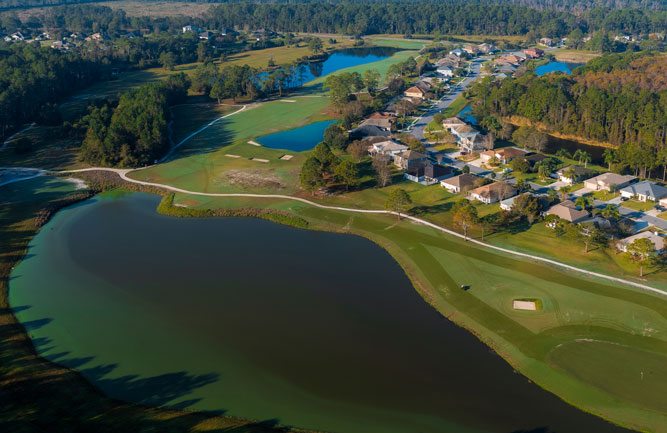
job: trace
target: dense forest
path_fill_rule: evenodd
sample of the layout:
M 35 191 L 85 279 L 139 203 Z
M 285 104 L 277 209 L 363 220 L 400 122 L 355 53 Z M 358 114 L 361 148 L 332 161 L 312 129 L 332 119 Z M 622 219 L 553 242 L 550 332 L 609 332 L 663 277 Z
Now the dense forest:
M 570 12 L 547 10 L 541 11 L 529 8 L 504 4 L 490 4 L 483 7 L 475 3 L 459 2 L 454 4 L 410 3 L 369 4 L 343 3 L 338 4 L 324 3 L 270 4 L 244 3 L 227 3 L 212 7 L 205 16 L 204 22 L 211 27 L 223 27 L 270 28 L 283 31 L 329 33 L 341 33 L 357 35 L 380 33 L 403 34 L 462 34 L 523 35 L 532 30 L 544 36 L 554 37 L 565 36 L 579 27 L 584 33 L 601 29 L 620 32 L 645 33 L 664 31 L 667 27 L 667 12 L 632 9 L 611 10 L 607 9 L 594 9 L 576 17 Z
M 136 167 L 150 164 L 165 155 L 170 147 L 168 126 L 169 120 L 169 106 L 185 101 L 190 82 L 183 73 L 169 77 L 166 82 L 147 83 L 122 95 L 116 107 L 109 103 L 104 103 L 99 106 L 91 106 L 89 114 L 81 121 L 87 125 L 87 131 L 81 150 L 81 158 L 89 164 L 124 167 Z
M 516 79 L 508 78 L 500 82 L 490 77 L 474 85 L 470 92 L 474 95 L 473 110 L 489 129 L 500 131 L 503 122 L 511 116 L 519 116 L 546 126 L 551 131 L 579 136 L 610 143 L 617 147 L 616 151 L 608 152 L 607 163 L 615 166 L 617 171 L 629 170 L 645 176 L 654 168 L 667 163 L 667 64 L 665 56 L 645 53 L 610 54 L 591 61 L 585 67 L 577 68 L 573 75 L 551 74 L 541 77 L 529 72 Z
M 507 4 L 524 6 L 544 10 L 544 9 L 574 11 L 583 11 L 601 7 L 617 9 L 628 8 L 655 9 L 666 10 L 667 6 L 663 0 L 469 0 L 465 3 L 474 4 Z M 52 6 L 70 4 L 95 3 L 95 0 L 0 0 L 0 9 L 20 8 L 42 6 Z M 327 3 L 348 3 L 371 4 L 377 3 L 381 4 L 394 3 L 434 3 L 443 4 L 460 3 L 462 0 L 415 0 L 411 1 L 401 0 L 328 0 Z M 169 1 L 187 1 L 195 3 L 234 3 L 240 0 L 165 0 Z M 255 3 L 305 3 L 309 0 L 255 0 Z M 149 0 L 137 0 L 141 1 L 151 1 Z
M 601 30 L 638 34 L 664 32 L 667 28 L 667 7 L 656 10 L 632 8 L 617 9 L 601 7 L 575 13 L 571 10 L 540 9 L 501 2 L 470 2 L 459 0 L 448 2 L 327 2 L 279 3 L 231 2 L 215 5 L 201 17 L 129 17 L 122 11 L 96 5 L 82 5 L 47 9 L 39 19 L 33 15 L 25 24 L 20 22 L 14 12 L 5 12 L 1 22 L 4 32 L 12 32 L 21 27 L 27 31 L 32 27 L 63 28 L 73 31 L 103 31 L 112 37 L 128 30 L 146 29 L 152 32 L 177 31 L 184 25 L 191 24 L 210 29 L 231 28 L 249 29 L 266 28 L 280 31 L 334 33 L 357 35 L 377 33 L 408 34 L 452 34 L 523 35 L 531 31 L 550 37 L 563 37 L 578 29 L 585 33 Z
M 36 120 L 45 124 L 57 124 L 62 121 L 55 105 L 59 98 L 101 79 L 109 69 L 101 63 L 89 61 L 74 53 L 63 53 L 48 47 L 40 47 L 29 44 L 14 44 L 0 48 L 0 136 L 4 136 L 6 131 L 15 129 L 26 123 Z

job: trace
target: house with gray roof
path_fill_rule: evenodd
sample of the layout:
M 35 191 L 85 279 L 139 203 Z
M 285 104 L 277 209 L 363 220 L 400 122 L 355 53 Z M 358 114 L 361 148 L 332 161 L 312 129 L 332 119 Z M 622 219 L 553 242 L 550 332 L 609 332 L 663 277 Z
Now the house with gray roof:
M 629 198 L 635 198 L 641 201 L 658 201 L 667 196 L 667 188 L 653 182 L 647 181 L 643 181 L 628 186 L 620 190 L 621 196 Z
M 645 238 L 652 242 L 655 247 L 655 251 L 662 251 L 665 247 L 665 241 L 663 237 L 659 236 L 657 232 L 653 232 L 649 230 L 647 230 L 625 238 L 620 240 L 617 244 L 617 248 L 623 252 L 627 252 L 627 248 L 636 240 L 640 239 Z

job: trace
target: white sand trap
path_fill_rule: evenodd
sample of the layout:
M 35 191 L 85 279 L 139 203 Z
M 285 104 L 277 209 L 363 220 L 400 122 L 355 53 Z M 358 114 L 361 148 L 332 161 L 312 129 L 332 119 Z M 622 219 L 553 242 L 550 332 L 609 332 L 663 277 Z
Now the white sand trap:
M 537 309 L 536 305 L 534 301 L 524 301 L 514 300 L 513 303 L 513 308 L 517 310 L 523 310 L 536 311 Z
M 293 155 L 284 155 L 280 157 L 280 160 L 284 160 L 288 161 L 292 159 L 293 157 Z
M 229 154 L 225 154 L 226 157 L 235 158 L 240 158 L 240 156 L 239 155 Z
M 250 159 L 253 161 L 265 163 L 267 163 L 270 161 L 266 159 L 252 158 Z
M 280 101 L 282 102 L 295 103 L 298 101 L 294 100 L 281 99 Z
M 76 189 L 84 189 L 88 188 L 86 182 L 81 179 L 70 177 L 71 178 L 66 178 L 65 180 L 74 184 Z
M 249 143 L 249 144 L 260 147 L 261 145 L 261 144 L 251 140 L 247 142 Z

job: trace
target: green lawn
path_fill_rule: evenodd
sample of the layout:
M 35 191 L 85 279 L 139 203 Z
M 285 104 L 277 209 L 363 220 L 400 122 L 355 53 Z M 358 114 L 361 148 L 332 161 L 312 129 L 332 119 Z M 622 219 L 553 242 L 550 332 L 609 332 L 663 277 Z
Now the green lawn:
M 130 174 L 133 178 L 179 186 L 196 191 L 221 192 L 275 192 L 290 193 L 297 190 L 298 176 L 305 154 L 272 149 L 251 145 L 248 141 L 282 130 L 291 129 L 317 121 L 331 118 L 328 97 L 289 97 L 296 102 L 274 101 L 255 105 L 241 112 L 220 121 L 182 145 L 174 154 L 169 162 Z M 186 115 L 192 111 L 198 111 L 197 106 L 183 106 Z M 279 160 L 285 154 L 295 155 L 291 161 Z M 252 158 L 269 160 L 268 163 L 253 161 Z M 202 125 L 213 119 L 203 116 Z M 218 112 L 207 112 L 212 117 L 218 117 Z M 188 123 L 191 129 L 198 129 L 197 125 Z M 235 159 L 226 155 L 240 156 Z
M 620 196 L 620 192 L 617 191 L 613 192 L 614 193 L 604 190 L 600 190 L 602 191 L 596 191 L 590 194 L 595 200 L 602 201 L 608 201 Z
M 243 106 L 216 105 L 218 104 L 189 104 L 172 107 L 173 118 L 172 131 L 173 142 L 178 143 L 189 135 L 202 127 L 212 120 L 240 109 Z
M 650 210 L 655 207 L 659 203 L 651 201 L 641 201 L 634 199 L 629 199 L 621 203 L 621 206 L 638 211 L 644 212 Z

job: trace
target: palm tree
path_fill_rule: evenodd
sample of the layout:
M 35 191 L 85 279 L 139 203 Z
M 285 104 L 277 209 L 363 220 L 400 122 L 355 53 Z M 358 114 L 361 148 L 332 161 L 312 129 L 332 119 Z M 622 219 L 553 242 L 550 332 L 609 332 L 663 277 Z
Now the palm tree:
M 572 160 L 573 159 L 580 161 L 578 162 L 581 163 L 581 156 L 583 152 L 581 149 L 577 149 L 572 156 Z
M 590 198 L 588 197 L 583 196 L 579 196 L 575 201 L 575 205 L 583 209 L 587 209 L 591 207 L 592 206 L 592 202 Z
M 592 158 L 590 154 L 584 151 L 582 151 L 580 155 L 580 163 L 583 162 L 585 167 L 587 167 L 587 165 L 590 161 L 591 163 Z
M 618 210 L 617 206 L 610 204 L 608 204 L 603 210 L 602 208 L 601 214 L 604 218 L 613 219 L 620 219 L 621 217 L 620 211 Z
M 563 186 L 561 187 L 560 187 L 559 191 L 563 200 L 564 200 L 567 195 L 568 195 L 572 188 L 571 186 Z
M 608 165 L 608 170 L 611 170 L 611 166 L 616 160 L 616 154 L 615 149 L 611 148 L 607 148 L 604 152 L 603 154 L 604 160 Z
M 560 158 L 567 159 L 572 159 L 572 155 L 566 149 L 562 148 L 556 152 L 556 156 Z

